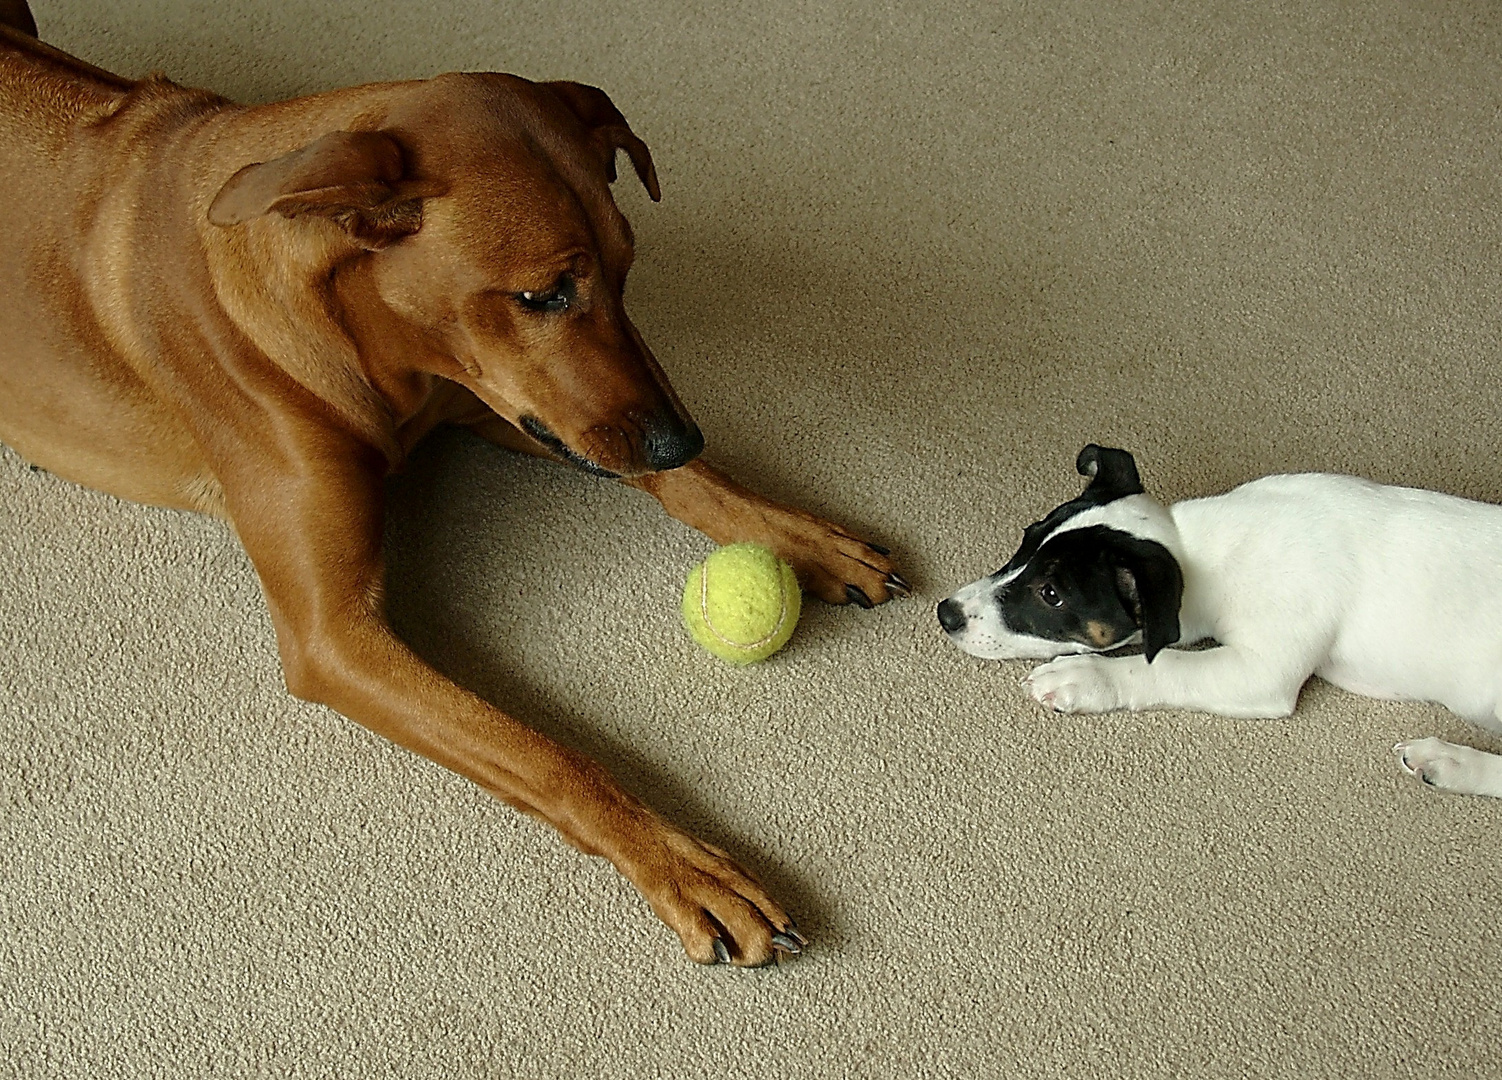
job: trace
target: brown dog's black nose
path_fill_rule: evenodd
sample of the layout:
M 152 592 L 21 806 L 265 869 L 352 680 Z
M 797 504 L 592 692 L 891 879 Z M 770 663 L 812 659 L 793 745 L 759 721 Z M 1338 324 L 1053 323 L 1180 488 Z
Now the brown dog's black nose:
M 959 604 L 952 599 L 947 599 L 939 603 L 937 608 L 938 620 L 945 631 L 951 633 L 955 632 L 964 626 L 967 620 Z
M 697 425 L 681 420 L 675 413 L 665 410 L 652 417 L 644 426 L 643 448 L 648 467 L 660 471 L 678 468 L 696 458 L 704 448 L 704 437 Z

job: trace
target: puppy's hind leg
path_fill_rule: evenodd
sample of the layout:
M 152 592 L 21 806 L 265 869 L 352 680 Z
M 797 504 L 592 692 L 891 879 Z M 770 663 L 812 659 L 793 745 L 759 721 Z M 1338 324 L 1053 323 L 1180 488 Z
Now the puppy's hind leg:
M 1492 754 L 1430 737 L 1398 743 L 1395 748 L 1400 766 L 1406 774 L 1438 790 L 1460 794 L 1502 797 L 1502 755 Z

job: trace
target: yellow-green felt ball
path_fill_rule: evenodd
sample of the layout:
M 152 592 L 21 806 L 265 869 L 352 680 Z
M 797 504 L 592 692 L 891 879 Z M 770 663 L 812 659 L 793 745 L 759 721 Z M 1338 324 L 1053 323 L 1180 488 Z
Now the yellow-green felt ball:
M 685 625 L 696 642 L 716 656 L 735 664 L 751 664 L 765 659 L 787 644 L 800 615 L 801 593 L 793 569 L 768 548 L 751 542 L 724 546 L 690 571 L 680 606 Z

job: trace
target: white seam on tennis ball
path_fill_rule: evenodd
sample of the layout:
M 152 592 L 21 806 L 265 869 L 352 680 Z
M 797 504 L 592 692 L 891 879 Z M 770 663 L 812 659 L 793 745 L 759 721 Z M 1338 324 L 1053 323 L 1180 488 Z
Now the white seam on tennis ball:
M 781 630 L 788 613 L 787 592 L 780 563 L 776 566 L 781 605 L 781 609 L 773 629 L 761 639 L 747 643 L 738 642 L 725 637 L 716 630 L 710 619 L 708 608 L 708 584 L 709 564 L 706 560 L 701 575 L 701 613 L 705 626 L 716 639 L 728 647 L 745 650 L 754 649 L 766 644 L 776 637 Z

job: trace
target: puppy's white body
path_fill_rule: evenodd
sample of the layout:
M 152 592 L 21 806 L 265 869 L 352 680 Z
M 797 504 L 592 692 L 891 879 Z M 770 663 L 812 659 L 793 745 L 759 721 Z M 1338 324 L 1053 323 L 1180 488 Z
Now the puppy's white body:
M 1179 564 L 1184 584 L 1179 608 L 1180 646 L 1214 639 L 1205 649 L 1164 648 L 1155 656 L 1063 655 L 1034 669 L 1027 682 L 1034 699 L 1066 713 L 1181 706 L 1236 717 L 1280 717 L 1293 712 L 1302 684 L 1314 673 L 1349 691 L 1380 698 L 1434 701 L 1493 730 L 1502 730 L 1502 506 L 1325 473 L 1260 478 L 1220 496 L 1185 501 L 1166 508 L 1140 493 L 1089 508 L 1059 524 L 1050 536 L 1094 524 L 1161 542 Z M 1404 770 L 1434 786 L 1454 791 L 1502 796 L 1502 757 L 1425 738 L 1396 747 Z M 950 631 L 957 645 L 982 656 L 1041 655 L 1036 636 L 1019 636 L 1012 652 L 1006 621 L 994 613 L 1002 574 L 962 588 L 949 603 L 958 603 L 969 621 Z M 1060 641 L 1053 653 L 1080 654 L 1080 644 Z
M 1169 544 L 1184 572 L 1181 643 L 1213 638 L 1222 648 L 1190 653 L 1164 653 L 1123 687 L 1131 696 L 1114 706 L 1191 705 L 1230 715 L 1281 716 L 1291 711 L 1303 683 L 1312 673 L 1353 692 L 1373 697 L 1436 701 L 1467 718 L 1502 729 L 1497 712 L 1502 689 L 1502 507 L 1417 489 L 1390 487 L 1346 476 L 1303 474 L 1262 478 L 1223 495 L 1178 503 L 1167 511 L 1178 535 Z M 1243 659 L 1248 670 L 1233 683 L 1192 687 L 1178 684 L 1195 677 L 1194 668 L 1218 666 L 1220 679 L 1230 674 L 1228 651 Z

